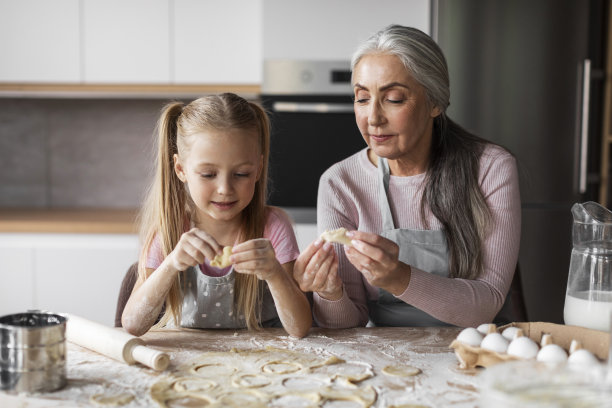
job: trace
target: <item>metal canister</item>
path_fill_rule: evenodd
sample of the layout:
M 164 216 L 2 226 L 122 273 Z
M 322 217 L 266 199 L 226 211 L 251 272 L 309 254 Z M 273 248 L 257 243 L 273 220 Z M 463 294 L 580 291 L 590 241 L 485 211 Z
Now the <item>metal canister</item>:
M 66 317 L 60 315 L 42 311 L 29 311 L 25 313 L 12 314 L 0 317 L 0 389 L 18 392 L 46 392 L 56 390 L 63 387 L 66 383 L 66 343 L 65 339 Z

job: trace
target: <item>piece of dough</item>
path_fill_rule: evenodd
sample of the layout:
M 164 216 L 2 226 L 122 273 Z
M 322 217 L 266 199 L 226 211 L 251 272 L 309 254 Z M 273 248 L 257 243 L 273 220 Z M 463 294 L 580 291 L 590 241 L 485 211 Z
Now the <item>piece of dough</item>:
M 371 407 L 376 400 L 378 393 L 370 386 L 363 386 L 358 382 L 373 375 L 369 364 L 345 361 L 334 356 L 324 356 L 268 346 L 262 349 L 240 350 L 236 349 L 220 352 L 207 352 L 196 359 L 182 366 L 169 378 L 164 378 L 151 386 L 151 396 L 161 407 L 178 406 L 207 406 L 211 408 L 231 407 L 244 408 L 268 407 L 272 405 L 314 407 L 341 403 L 345 401 L 364 408 Z M 355 383 L 348 381 L 349 376 Z M 361 375 L 366 371 L 368 375 Z
M 223 248 L 223 252 L 222 255 L 216 255 L 215 257 L 210 263 L 211 266 L 219 268 L 225 268 L 231 265 L 230 259 L 229 259 L 232 253 L 232 247 L 228 246 L 227 246 Z
M 134 395 L 130 393 L 121 393 L 117 394 L 95 394 L 90 397 L 90 402 L 97 406 L 119 406 L 127 404 L 134 400 Z
M 351 239 L 346 236 L 347 229 L 342 227 L 335 230 L 327 230 L 321 234 L 320 238 L 325 241 L 333 243 L 337 243 L 350 246 L 351 245 Z
M 405 365 L 407 366 L 387 366 L 382 369 L 382 373 L 383 373 L 389 376 L 402 377 L 408 377 L 417 375 L 421 373 L 420 369 L 416 367 Z

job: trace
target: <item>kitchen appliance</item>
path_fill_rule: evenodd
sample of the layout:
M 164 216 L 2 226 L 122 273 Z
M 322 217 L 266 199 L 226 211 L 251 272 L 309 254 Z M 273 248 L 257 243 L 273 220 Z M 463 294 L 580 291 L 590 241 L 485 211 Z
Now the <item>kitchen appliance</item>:
M 63 387 L 66 383 L 66 349 L 65 340 L 66 318 L 60 315 L 39 311 L 29 311 L 25 313 L 7 315 L 0 317 L 0 389 L 18 393 L 25 392 L 47 392 L 56 390 Z
M 606 24 L 609 8 L 609 0 L 512 0 L 432 0 L 432 33 L 447 57 L 451 84 L 451 104 L 448 111 L 449 117 L 476 134 L 508 148 L 516 157 L 519 171 L 522 206 L 522 230 L 519 260 L 527 313 L 530 320 L 563 323 L 563 309 L 571 249 L 572 203 L 595 200 L 598 187 L 602 115 L 603 72 Z
M 572 237 L 573 241 L 564 311 L 565 324 L 581 326 L 602 331 L 609 331 L 612 314 L 612 212 L 595 202 L 575 203 L 571 210 L 574 218 Z
M 270 189 L 269 204 L 285 208 L 297 223 L 316 223 L 316 203 L 319 178 L 324 171 L 333 164 L 353 154 L 366 146 L 356 126 L 353 108 L 350 65 L 349 61 L 334 61 L 268 60 L 264 63 L 261 101 L 271 118 Z

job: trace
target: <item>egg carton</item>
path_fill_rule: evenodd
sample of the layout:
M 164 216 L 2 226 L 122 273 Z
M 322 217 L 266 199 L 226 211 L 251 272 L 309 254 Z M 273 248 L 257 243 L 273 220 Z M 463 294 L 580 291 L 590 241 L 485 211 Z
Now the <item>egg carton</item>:
M 483 328 L 486 327 L 486 333 L 505 333 L 505 330 L 511 327 L 516 328 L 520 334 L 536 343 L 538 347 L 551 343 L 556 344 L 566 356 L 579 349 L 587 350 L 591 353 L 580 352 L 576 354 L 591 354 L 591 357 L 587 356 L 587 362 L 594 357 L 600 361 L 604 361 L 608 358 L 610 335 L 605 332 L 574 326 L 561 325 L 547 322 L 516 322 L 506 325 L 497 327 L 493 325 L 480 325 L 479 330 L 484 338 Z M 458 360 L 460 368 L 467 369 L 477 367 L 487 367 L 497 364 L 510 361 L 524 360 L 535 357 L 526 351 L 521 358 L 503 351 L 496 351 L 491 349 L 489 344 L 485 349 L 479 345 L 471 345 L 456 338 L 449 346 L 454 350 Z M 559 362 L 563 360 L 559 354 L 563 354 L 557 350 L 557 355 L 550 353 L 549 361 Z M 576 357 L 573 361 L 580 361 Z M 510 338 L 505 340 L 510 342 Z

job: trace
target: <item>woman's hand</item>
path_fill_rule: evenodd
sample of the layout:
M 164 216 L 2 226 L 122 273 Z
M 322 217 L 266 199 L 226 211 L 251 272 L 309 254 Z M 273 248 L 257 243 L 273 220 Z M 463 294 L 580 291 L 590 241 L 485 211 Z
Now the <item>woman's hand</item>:
M 168 256 L 171 266 L 178 271 L 184 271 L 189 267 L 203 263 L 205 258 L 212 260 L 216 254 L 222 252 L 222 248 L 212 236 L 197 228 L 193 228 L 183 234 L 173 251 Z
M 407 287 L 410 281 L 411 271 L 409 266 L 403 263 L 398 260 L 399 248 L 397 244 L 390 240 L 378 235 L 370 233 L 358 231 L 348 233 L 354 245 L 344 248 L 348 259 L 363 275 L 370 284 L 376 287 L 382 288 L 396 296 L 402 294 Z
M 233 247 L 230 259 L 236 272 L 247 274 L 254 274 L 261 280 L 268 280 L 276 276 L 280 273 L 284 273 L 282 267 L 276 257 L 274 249 L 269 240 L 264 238 L 257 238 L 241 243 Z
M 338 259 L 331 243 L 324 243 L 319 239 L 309 245 L 299 256 L 295 263 L 293 271 L 294 278 L 297 282 L 301 290 L 305 292 L 311 291 L 316 292 L 322 297 L 328 300 L 337 300 L 341 298 L 343 293 L 342 282 L 338 275 Z

